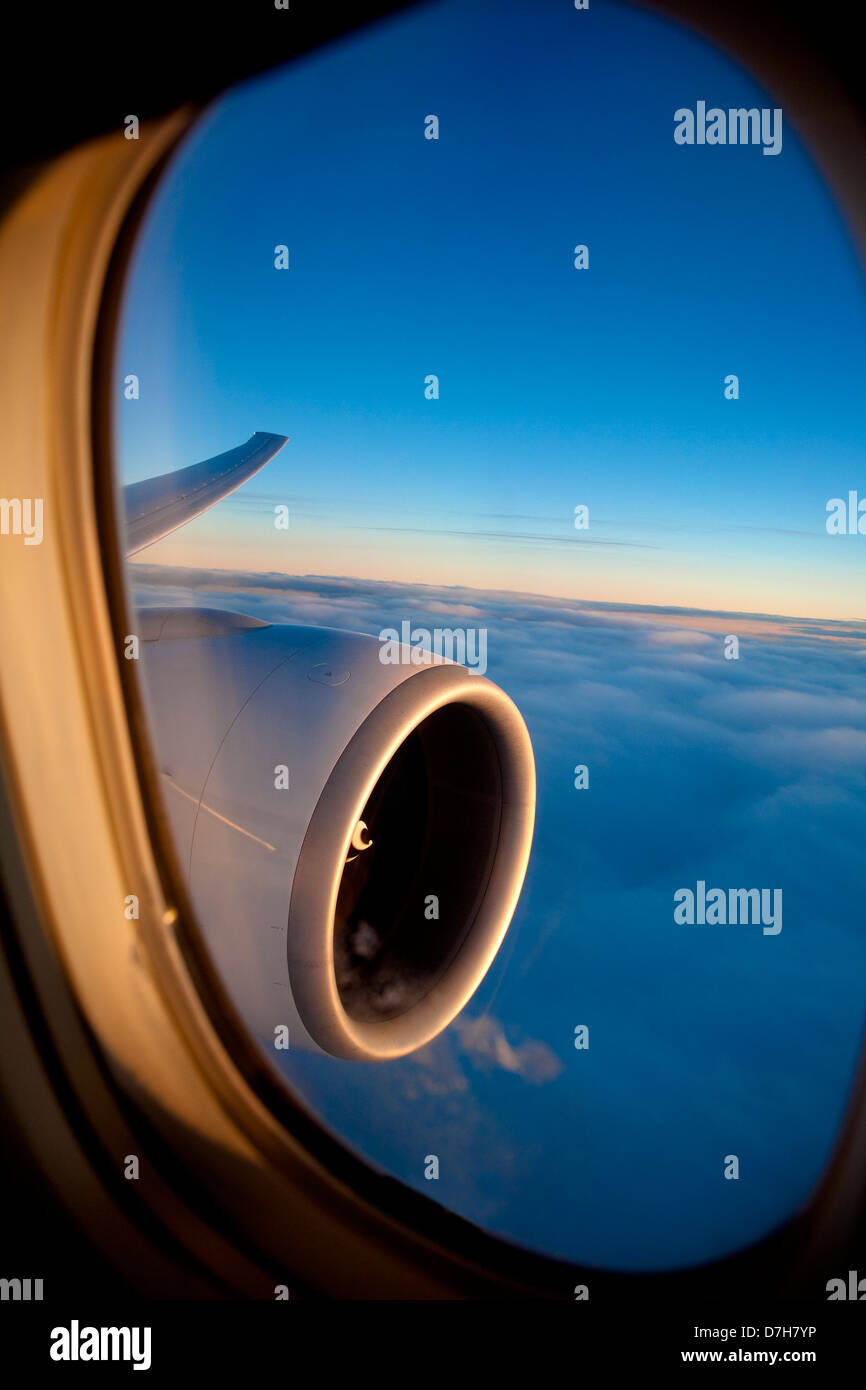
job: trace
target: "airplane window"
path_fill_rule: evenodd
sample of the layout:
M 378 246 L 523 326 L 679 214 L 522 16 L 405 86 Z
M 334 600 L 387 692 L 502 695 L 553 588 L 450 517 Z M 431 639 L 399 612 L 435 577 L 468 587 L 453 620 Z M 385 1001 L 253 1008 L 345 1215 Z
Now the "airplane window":
M 161 793 L 200 928 L 220 977 L 268 1063 L 334 1134 L 375 1166 L 485 1228 L 530 1248 L 609 1269 L 666 1270 L 719 1258 L 764 1237 L 804 1205 L 825 1167 L 844 1111 L 862 1038 L 865 959 L 860 862 L 866 822 L 862 448 L 866 313 L 861 272 L 838 209 L 779 100 L 714 46 L 665 19 L 628 5 L 451 0 L 406 13 L 231 91 L 207 111 L 173 157 L 145 215 L 131 263 L 116 351 L 115 437 L 143 684 Z

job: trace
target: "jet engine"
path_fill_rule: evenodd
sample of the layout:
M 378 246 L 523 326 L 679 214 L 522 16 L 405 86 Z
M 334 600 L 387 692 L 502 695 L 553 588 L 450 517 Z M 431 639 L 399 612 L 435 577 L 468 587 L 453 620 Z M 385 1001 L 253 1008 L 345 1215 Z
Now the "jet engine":
M 268 1047 L 286 1026 L 290 1045 L 311 1047 L 341 1058 L 390 1059 L 409 1053 L 434 1038 L 468 1002 L 493 961 L 511 920 L 526 871 L 534 823 L 535 775 L 531 741 L 517 707 L 493 682 L 451 661 L 405 646 L 398 661 L 385 662 L 377 638 L 334 630 L 273 624 L 209 609 L 151 609 L 138 614 L 141 665 L 164 798 L 198 923 L 218 972 L 250 1031 Z

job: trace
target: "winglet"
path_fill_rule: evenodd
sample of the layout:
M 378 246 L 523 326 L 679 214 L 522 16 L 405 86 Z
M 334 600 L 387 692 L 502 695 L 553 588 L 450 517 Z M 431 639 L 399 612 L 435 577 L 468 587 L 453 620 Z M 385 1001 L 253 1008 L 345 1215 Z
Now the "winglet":
M 123 490 L 126 519 L 126 554 L 132 555 L 179 528 L 234 491 L 263 467 L 286 444 L 288 436 L 256 431 L 246 443 L 215 457 L 173 472 L 128 485 Z

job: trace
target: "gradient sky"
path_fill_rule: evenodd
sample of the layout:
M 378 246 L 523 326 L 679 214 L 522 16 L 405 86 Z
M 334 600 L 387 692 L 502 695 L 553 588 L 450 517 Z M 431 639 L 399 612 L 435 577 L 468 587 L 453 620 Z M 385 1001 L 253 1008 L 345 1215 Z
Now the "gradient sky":
M 782 154 L 766 158 L 758 147 L 677 147 L 673 111 L 683 105 L 774 106 L 774 99 L 707 43 L 637 8 L 597 0 L 586 13 L 554 0 L 506 5 L 464 0 L 426 7 L 232 93 L 211 109 L 175 158 L 148 213 L 131 274 L 117 370 L 140 375 L 141 399 L 118 408 L 119 452 L 126 481 L 164 472 L 230 448 L 260 428 L 290 435 L 284 453 L 230 501 L 148 553 L 149 561 L 483 586 L 583 598 L 828 617 L 862 616 L 864 538 L 825 535 L 826 500 L 865 484 L 862 381 L 866 378 L 866 302 L 856 258 L 837 211 L 786 116 Z M 291 531 L 274 531 L 274 503 L 291 505 Z M 439 142 L 423 139 L 423 118 L 433 111 L 442 121 Z M 573 270 L 572 246 L 589 244 L 590 271 Z M 575 504 L 590 505 L 590 531 L 573 530 Z M 277 243 L 290 246 L 291 270 L 272 268 Z M 723 399 L 726 373 L 739 374 L 741 399 Z M 440 376 L 440 400 L 423 399 L 426 374 Z

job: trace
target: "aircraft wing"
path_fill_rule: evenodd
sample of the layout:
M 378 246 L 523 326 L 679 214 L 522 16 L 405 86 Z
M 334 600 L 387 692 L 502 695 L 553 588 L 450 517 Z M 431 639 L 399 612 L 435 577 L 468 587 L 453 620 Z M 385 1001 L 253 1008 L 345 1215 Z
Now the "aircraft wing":
M 244 483 L 264 466 L 287 442 L 287 436 L 257 431 L 245 443 L 215 457 L 176 471 L 127 485 L 123 491 L 126 520 L 126 554 L 133 555 L 196 517 Z

